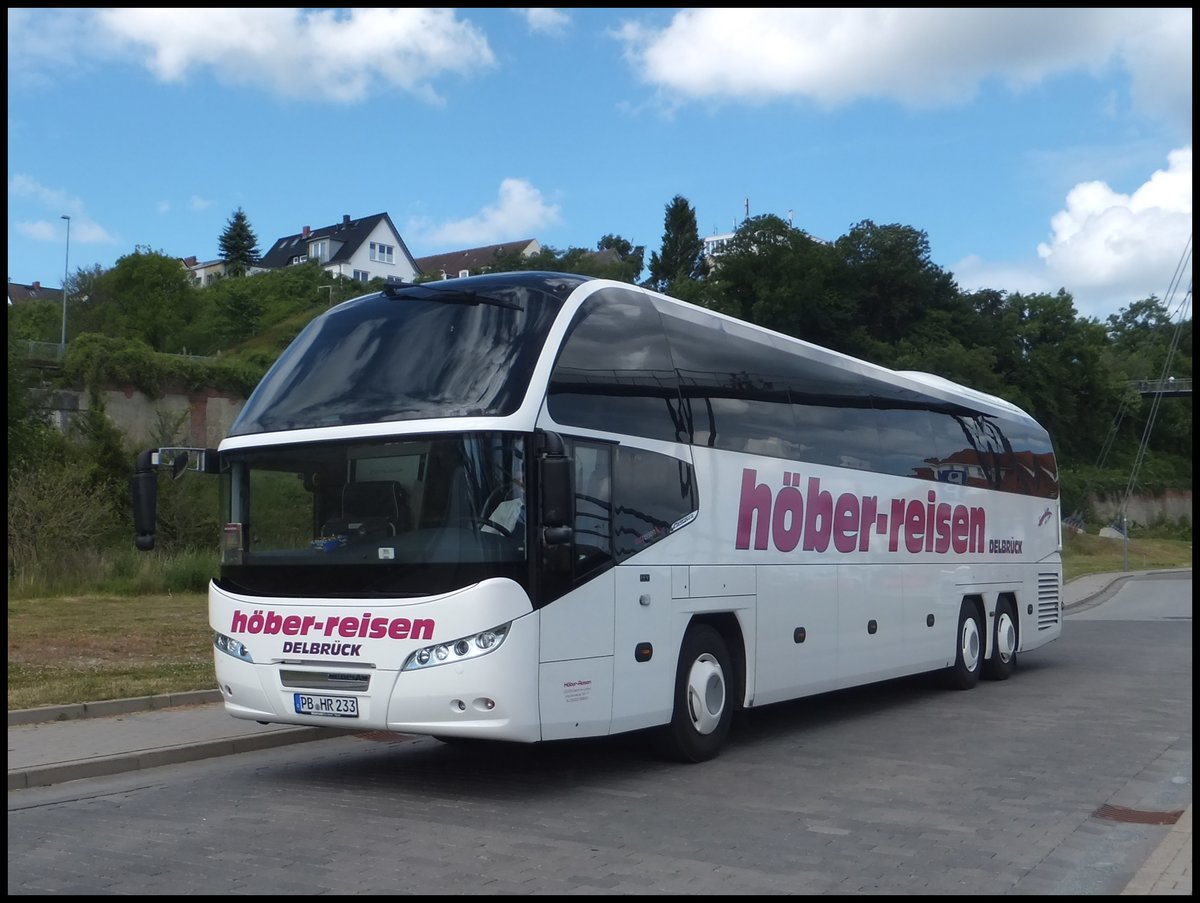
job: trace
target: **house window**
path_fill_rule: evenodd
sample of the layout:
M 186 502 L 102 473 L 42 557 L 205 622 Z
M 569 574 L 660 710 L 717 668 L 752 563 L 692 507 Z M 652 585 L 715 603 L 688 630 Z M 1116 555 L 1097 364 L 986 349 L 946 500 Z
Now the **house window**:
M 460 269 L 458 273 L 459 277 L 469 277 L 470 273 L 469 269 Z
M 370 259 L 373 261 L 379 261 L 387 263 L 394 263 L 394 246 L 384 244 L 375 242 L 370 242 Z
M 328 242 L 324 240 L 312 242 L 309 246 L 309 252 L 308 256 L 312 259 L 321 262 L 325 262 L 328 258 Z
M 367 271 L 359 270 L 353 270 L 353 279 L 360 282 L 365 283 L 369 281 L 369 274 Z

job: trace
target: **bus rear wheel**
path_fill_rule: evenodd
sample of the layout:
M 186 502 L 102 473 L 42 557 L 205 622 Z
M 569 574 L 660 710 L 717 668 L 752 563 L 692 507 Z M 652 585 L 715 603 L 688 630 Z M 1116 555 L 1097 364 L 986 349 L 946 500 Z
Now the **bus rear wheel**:
M 972 601 L 964 599 L 961 605 L 956 640 L 955 663 L 944 671 L 945 682 L 950 689 L 967 690 L 973 688 L 978 681 L 982 669 L 984 650 L 984 633 L 978 608 Z
M 1015 670 L 1017 657 L 1018 635 L 1016 619 L 1012 602 L 1006 598 L 997 603 L 993 631 L 993 654 L 984 664 L 983 677 L 992 680 L 1007 680 Z
M 659 754 L 673 760 L 696 763 L 708 760 L 716 756 L 727 739 L 731 727 L 734 702 L 731 695 L 732 679 L 731 661 L 727 646 L 720 633 L 709 625 L 699 624 L 688 629 L 682 645 L 677 670 L 672 719 L 653 734 L 654 747 Z

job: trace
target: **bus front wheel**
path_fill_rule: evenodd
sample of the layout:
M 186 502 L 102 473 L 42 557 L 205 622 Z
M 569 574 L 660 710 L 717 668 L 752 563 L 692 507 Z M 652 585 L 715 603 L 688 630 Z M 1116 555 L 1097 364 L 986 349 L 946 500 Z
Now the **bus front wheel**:
M 946 669 L 945 674 L 946 683 L 951 689 L 966 690 L 973 688 L 978 681 L 982 667 L 984 651 L 984 633 L 978 608 L 972 601 L 964 599 L 961 605 L 956 638 L 955 663 Z
M 732 675 L 730 655 L 721 634 L 711 626 L 699 624 L 688 629 L 682 645 L 677 670 L 672 719 L 654 733 L 654 745 L 659 754 L 674 760 L 694 763 L 709 760 L 717 755 L 727 738 L 731 727 L 734 702 L 731 697 Z

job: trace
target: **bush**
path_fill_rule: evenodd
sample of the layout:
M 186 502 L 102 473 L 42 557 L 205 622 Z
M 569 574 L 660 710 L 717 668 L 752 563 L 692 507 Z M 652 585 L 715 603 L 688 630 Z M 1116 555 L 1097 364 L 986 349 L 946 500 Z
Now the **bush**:
M 10 581 L 33 579 L 38 575 L 64 576 L 76 566 L 86 568 L 88 563 L 80 561 L 80 553 L 110 545 L 116 540 L 117 524 L 110 495 L 106 487 L 93 482 L 90 474 L 66 462 L 46 462 L 43 466 L 9 471 L 8 484 L 8 564 Z

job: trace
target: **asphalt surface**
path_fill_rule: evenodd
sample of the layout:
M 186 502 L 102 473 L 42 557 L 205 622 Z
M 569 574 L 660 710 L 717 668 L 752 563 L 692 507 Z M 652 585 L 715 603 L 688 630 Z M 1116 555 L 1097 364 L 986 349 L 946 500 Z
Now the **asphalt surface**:
M 329 728 L 268 725 L 233 718 L 225 713 L 219 689 L 205 691 L 8 711 L 8 788 L 10 792 L 73 781 L 341 736 L 354 731 Z M 1192 811 L 1191 804 L 1124 891 L 1124 895 L 1192 895 Z M 1068 610 L 1119 588 L 1124 579 L 1155 572 L 1135 571 L 1084 576 L 1066 583 L 1063 599 Z

